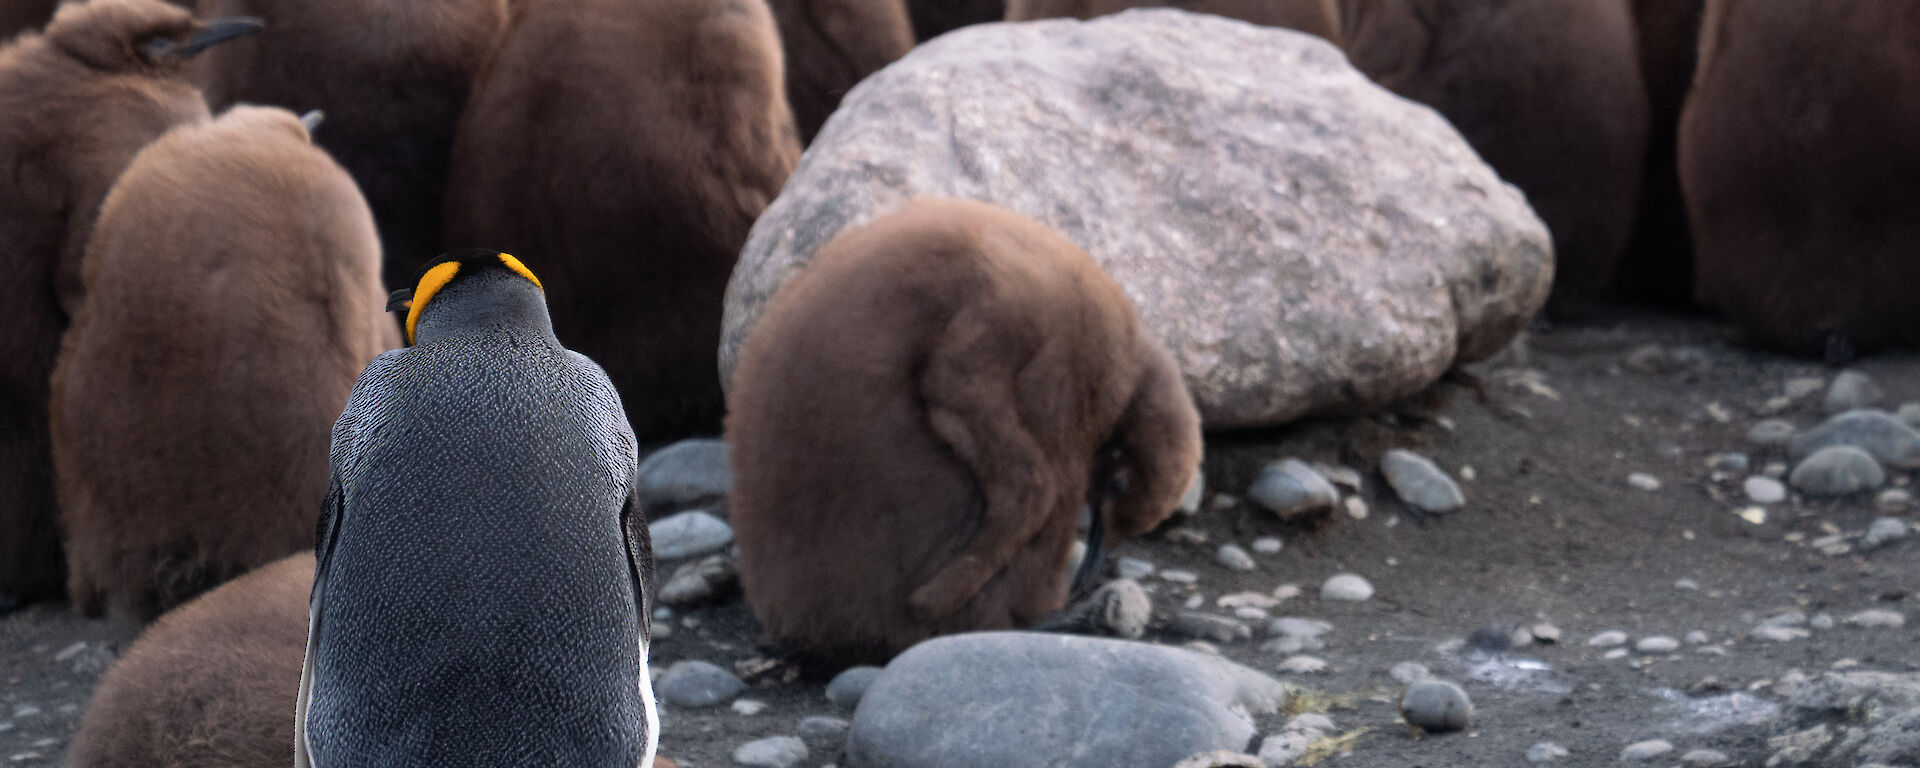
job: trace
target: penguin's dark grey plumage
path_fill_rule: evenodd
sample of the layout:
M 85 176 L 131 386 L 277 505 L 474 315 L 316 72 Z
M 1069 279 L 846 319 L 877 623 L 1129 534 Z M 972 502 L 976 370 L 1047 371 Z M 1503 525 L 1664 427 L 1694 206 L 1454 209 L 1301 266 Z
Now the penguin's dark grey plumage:
M 512 257 L 492 252 L 458 252 L 429 267 L 413 292 L 406 329 L 412 346 L 381 355 L 363 372 L 333 433 L 331 485 L 322 518 L 296 727 L 296 766 L 646 766 L 657 745 L 657 721 L 646 664 L 654 576 L 650 542 L 633 487 L 637 448 L 617 394 L 600 366 L 558 344 L 537 279 Z

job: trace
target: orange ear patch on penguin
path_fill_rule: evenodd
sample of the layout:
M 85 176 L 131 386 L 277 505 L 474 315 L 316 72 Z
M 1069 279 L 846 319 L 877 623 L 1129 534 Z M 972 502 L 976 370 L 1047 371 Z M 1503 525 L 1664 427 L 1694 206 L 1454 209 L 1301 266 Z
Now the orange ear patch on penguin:
M 414 343 L 416 328 L 422 311 L 436 293 L 444 287 L 460 270 L 461 262 L 451 261 L 438 264 L 428 269 L 418 282 L 412 297 L 408 302 L 408 315 L 405 328 L 409 345 Z

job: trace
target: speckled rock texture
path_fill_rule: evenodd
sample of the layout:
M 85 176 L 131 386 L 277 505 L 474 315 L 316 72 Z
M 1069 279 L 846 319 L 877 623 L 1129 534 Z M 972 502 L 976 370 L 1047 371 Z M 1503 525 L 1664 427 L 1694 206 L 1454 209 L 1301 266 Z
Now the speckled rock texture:
M 1031 632 L 984 632 L 941 637 L 917 645 L 893 660 L 872 684 L 855 713 L 841 764 L 850 768 L 893 768 L 899 766 L 1049 766 L 1053 768 L 1107 768 L 1111 766 L 1171 766 L 1200 751 L 1246 749 L 1255 734 L 1255 716 L 1270 715 L 1286 703 L 1285 688 L 1271 677 L 1213 655 L 1139 642 Z
M 1790 693 L 1771 725 L 1772 737 L 1767 740 L 1772 754 L 1765 764 L 1771 768 L 1882 764 L 1892 766 L 1920 765 L 1920 675 L 1877 672 L 1824 673 Z
M 1361 412 L 1417 391 L 1457 364 L 1489 356 L 1504 345 L 1544 303 L 1553 274 L 1549 235 L 1517 189 L 1501 181 L 1437 113 L 1374 86 L 1329 43 L 1309 35 L 1175 10 L 1151 8 L 1081 22 L 1066 20 L 972 26 L 926 43 L 852 90 L 748 239 L 727 292 L 721 358 L 722 381 L 730 378 L 735 353 L 774 291 L 840 229 L 869 221 L 914 196 L 942 195 L 984 200 L 1044 222 L 1090 253 L 1137 304 L 1143 322 L 1174 352 L 1208 428 L 1268 426 L 1313 414 Z

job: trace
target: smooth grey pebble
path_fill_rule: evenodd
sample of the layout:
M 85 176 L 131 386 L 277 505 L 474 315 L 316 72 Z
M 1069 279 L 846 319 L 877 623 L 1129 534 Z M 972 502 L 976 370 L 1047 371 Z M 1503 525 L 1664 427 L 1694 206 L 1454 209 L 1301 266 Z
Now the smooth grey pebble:
M 807 759 L 809 753 L 805 744 L 801 739 L 791 736 L 776 736 L 746 743 L 735 749 L 731 757 L 736 764 L 753 768 L 792 768 Z
M 729 701 L 744 692 L 745 684 L 730 671 L 709 662 L 688 659 L 671 665 L 656 687 L 661 698 L 673 705 L 692 708 L 713 706 Z
M 1788 481 L 1794 488 L 1812 496 L 1843 496 L 1877 488 L 1885 483 L 1885 472 L 1873 457 L 1859 448 L 1842 445 L 1834 445 L 1815 451 L 1792 470 Z
M 1373 596 L 1374 588 L 1365 578 L 1355 574 L 1337 574 L 1324 581 L 1320 594 L 1323 600 L 1358 602 L 1367 600 Z
M 1295 459 L 1290 458 L 1264 466 L 1247 493 L 1248 497 L 1284 520 L 1307 514 L 1331 510 L 1339 499 L 1338 492 L 1326 478 L 1305 463 Z
M 1399 706 L 1402 716 L 1411 724 L 1429 732 L 1445 732 L 1462 730 L 1470 724 L 1473 716 L 1473 706 L 1466 692 L 1454 683 L 1427 677 L 1409 684 L 1400 698 Z
M 1646 761 L 1671 751 L 1673 747 L 1670 743 L 1664 740 L 1647 740 L 1630 745 L 1623 749 L 1620 755 L 1620 761 Z
M 1396 449 L 1385 452 L 1380 461 L 1380 469 L 1397 496 L 1410 507 L 1432 513 L 1441 513 L 1455 510 L 1465 505 L 1464 495 L 1456 482 L 1432 461 L 1410 451 Z
M 855 666 L 840 672 L 829 683 L 826 689 L 826 697 L 835 704 L 848 709 L 854 708 L 883 669 L 877 666 Z

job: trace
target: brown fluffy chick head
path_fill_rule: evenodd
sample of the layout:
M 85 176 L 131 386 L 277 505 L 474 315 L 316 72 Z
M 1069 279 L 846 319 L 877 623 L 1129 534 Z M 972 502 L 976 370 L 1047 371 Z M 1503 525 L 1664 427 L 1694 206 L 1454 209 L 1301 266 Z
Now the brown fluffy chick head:
M 94 69 L 114 73 L 175 69 L 211 46 L 262 31 L 265 23 L 254 17 L 229 17 L 200 22 L 184 9 L 158 0 L 90 0 L 63 5 L 45 28 L 45 38 L 57 48 Z

